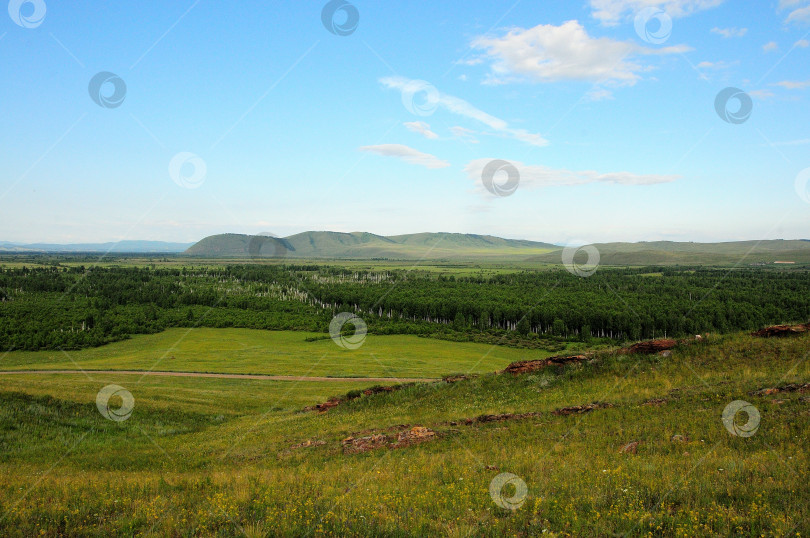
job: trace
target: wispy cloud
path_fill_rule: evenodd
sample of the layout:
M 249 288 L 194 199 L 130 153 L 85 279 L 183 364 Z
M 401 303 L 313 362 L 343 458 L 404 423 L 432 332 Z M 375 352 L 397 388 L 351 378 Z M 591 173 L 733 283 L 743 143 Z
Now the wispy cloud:
M 457 115 L 482 123 L 502 136 L 507 136 L 527 143 L 531 145 L 540 147 L 548 145 L 548 141 L 539 134 L 530 132 L 524 129 L 517 129 L 510 127 L 508 123 L 477 108 L 465 100 L 436 90 L 435 95 L 435 105 Z M 409 91 L 420 82 L 397 76 L 395 77 L 385 77 L 379 80 L 385 87 L 403 92 Z
M 771 90 L 763 89 L 760 90 L 755 90 L 747 92 L 749 96 L 760 100 L 764 100 L 769 99 L 775 96 Z
M 779 5 L 779 10 L 789 12 L 785 21 L 789 23 L 798 23 L 810 21 L 810 0 L 780 0 Z
M 782 81 L 774 83 L 774 85 L 782 87 L 789 90 L 800 90 L 806 88 L 810 86 L 810 81 Z
M 745 36 L 748 30 L 747 28 L 739 28 L 739 29 L 735 27 L 731 28 L 723 28 L 713 27 L 711 32 L 719 35 L 727 39 L 735 37 L 741 37 Z
M 762 47 L 765 52 L 771 52 L 775 51 L 779 49 L 779 47 L 777 43 L 773 41 L 767 43 Z
M 653 6 L 661 8 L 674 18 L 685 17 L 697 12 L 716 7 L 722 4 L 725 0 L 590 0 L 589 4 L 592 9 L 592 16 L 606 25 L 614 25 L 634 15 L 645 8 Z
M 470 129 L 464 127 L 458 126 L 450 127 L 450 131 L 455 137 L 464 139 L 468 142 L 473 143 L 478 143 L 479 141 L 475 138 L 476 132 Z
M 422 166 L 429 169 L 436 169 L 449 167 L 451 164 L 433 155 L 421 152 L 411 147 L 400 144 L 381 144 L 383 145 L 363 146 L 358 150 L 374 153 L 382 156 L 399 158 L 411 164 Z
M 810 139 L 799 139 L 795 140 L 785 141 L 779 142 L 775 142 L 769 145 L 776 146 L 795 146 L 806 145 L 810 144 Z
M 689 47 L 683 45 L 656 49 L 645 48 L 632 41 L 620 41 L 607 38 L 592 38 L 578 21 L 572 20 L 559 25 L 539 25 L 528 29 L 514 28 L 501 37 L 478 37 L 471 43 L 474 48 L 483 50 L 491 62 L 491 70 L 487 83 L 503 83 L 521 80 L 539 82 L 580 81 L 618 86 L 631 86 L 641 78 L 641 73 L 650 69 L 637 60 L 638 56 L 679 53 L 690 51 Z
M 437 139 L 438 135 L 432 131 L 430 125 L 425 122 L 419 121 L 413 122 L 405 122 L 404 126 L 411 131 L 420 134 L 426 138 L 431 139 Z
M 523 163 L 512 161 L 511 164 L 518 170 L 520 178 L 519 189 L 534 189 L 557 186 L 572 186 L 596 183 L 611 183 L 623 185 L 653 185 L 673 182 L 681 177 L 676 175 L 640 174 L 625 172 L 602 173 L 590 170 L 576 171 L 561 169 L 554 169 L 540 165 L 527 165 Z M 469 179 L 476 183 L 477 187 L 483 190 L 481 179 L 484 167 L 494 159 L 477 159 L 468 163 L 464 169 Z

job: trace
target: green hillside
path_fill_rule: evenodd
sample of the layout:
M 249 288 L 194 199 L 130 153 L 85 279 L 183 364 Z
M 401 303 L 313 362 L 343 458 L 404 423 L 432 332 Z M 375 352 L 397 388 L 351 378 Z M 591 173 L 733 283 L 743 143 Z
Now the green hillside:
M 370 383 L 171 378 L 79 371 L 63 375 L 31 374 L 0 375 L 0 514 L 0 536 L 215 536 L 219 537 L 322 536 L 561 536 L 806 536 L 810 528 L 810 486 L 806 478 L 810 365 L 806 358 L 810 335 L 774 340 L 733 333 L 679 346 L 668 356 L 595 352 L 592 360 L 570 366 L 552 366 L 523 375 L 485 374 L 467 381 L 409 384 L 398 390 L 361 393 Z M 111 383 L 130 393 L 135 404 L 127 420 L 109 421 L 98 408 L 98 391 Z M 354 394 L 325 413 L 303 410 L 331 394 Z M 369 340 L 363 349 L 384 358 L 385 343 Z M 110 354 L 106 367 L 119 368 L 119 358 Z M 419 367 L 419 361 L 404 357 L 402 366 Z M 307 375 L 315 354 L 297 372 Z M 285 359 L 268 351 L 268 363 Z M 343 350 L 348 362 L 359 351 Z M 223 344 L 231 345 L 230 333 L 222 333 Z M 123 406 L 120 397 L 109 409 Z
M 628 243 L 610 243 L 594 244 L 600 254 L 600 263 L 606 265 L 724 265 L 764 263 L 769 264 L 779 261 L 785 261 L 806 264 L 810 263 L 810 240 L 764 240 L 762 241 L 745 241 L 714 243 L 675 242 L 667 241 Z M 545 263 L 561 263 L 561 251 L 555 251 L 532 257 L 529 261 Z M 582 257 L 584 262 L 586 256 L 583 252 Z
M 309 231 L 282 238 L 233 234 L 223 234 L 206 237 L 186 250 L 185 255 L 205 258 L 365 259 L 432 260 L 493 260 L 553 264 L 561 264 L 563 247 L 551 244 L 526 240 L 507 239 L 486 235 L 443 233 L 422 233 L 392 236 L 382 236 L 364 232 L 345 233 L 321 231 Z M 764 240 L 706 243 L 661 241 L 630 243 L 603 243 L 595 245 L 599 251 L 601 265 L 699 265 L 770 264 L 781 261 L 810 264 L 810 240 Z
M 277 238 L 236 234 L 223 234 L 206 237 L 188 249 L 185 254 L 190 256 L 211 258 L 222 257 L 244 258 L 248 257 L 263 258 L 369 259 L 379 258 L 400 259 L 463 259 L 486 258 L 519 260 L 560 249 L 557 245 L 524 240 L 514 240 L 482 235 L 442 233 L 422 233 L 387 237 L 363 232 L 344 233 L 319 231 L 309 231 L 282 238 Z

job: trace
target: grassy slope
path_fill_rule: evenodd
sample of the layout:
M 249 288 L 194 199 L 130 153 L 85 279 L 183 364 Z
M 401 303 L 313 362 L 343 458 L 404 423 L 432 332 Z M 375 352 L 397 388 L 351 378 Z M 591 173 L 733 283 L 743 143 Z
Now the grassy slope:
M 726 265 L 781 261 L 794 261 L 798 264 L 810 264 L 810 241 L 792 240 L 766 240 L 764 241 L 746 241 L 714 243 L 669 242 L 609 243 L 595 245 L 600 252 L 600 263 L 608 265 L 672 265 L 676 264 L 687 265 L 695 264 L 714 265 Z M 545 263 L 561 263 L 561 250 L 530 258 L 534 261 Z
M 286 246 L 285 257 L 294 259 L 307 258 L 343 258 L 366 259 L 376 258 L 421 259 L 520 259 L 548 252 L 559 247 L 543 243 L 520 240 L 511 240 L 487 236 L 464 234 L 436 233 L 413 234 L 387 237 L 367 233 L 305 232 L 281 239 Z M 188 249 L 185 254 L 200 257 L 247 257 L 251 236 L 236 234 L 222 234 L 206 237 Z
M 246 329 L 191 329 L 178 328 L 151 335 L 142 335 L 94 349 L 75 351 L 10 352 L 0 357 L 0 370 L 31 369 L 151 370 L 343 377 L 436 377 L 455 372 L 490 372 L 501 369 L 511 362 L 531 358 L 542 358 L 552 354 L 543 350 L 525 350 L 471 343 L 456 343 L 407 335 L 369 335 L 357 351 L 341 349 L 324 334 L 286 331 L 265 331 Z M 306 342 L 307 337 L 316 337 L 320 340 Z
M 367 397 L 321 415 L 296 412 L 268 383 L 215 380 L 153 380 L 129 387 L 136 399 L 136 413 L 124 423 L 106 422 L 95 409 L 94 394 L 108 379 L 0 378 L 0 513 L 0 534 L 32 535 L 43 529 L 46 535 L 151 532 L 156 534 L 281 535 L 504 535 L 552 533 L 588 536 L 616 533 L 682 535 L 806 535 L 810 528 L 810 488 L 803 474 L 810 464 L 805 446 L 810 419 L 810 405 L 797 394 L 757 397 L 748 392 L 783 382 L 810 381 L 810 337 L 767 341 L 737 334 L 676 350 L 672 357 L 606 357 L 595 363 L 520 377 L 490 375 L 452 385 L 419 385 L 394 393 Z M 407 423 L 431 426 L 443 436 L 437 441 L 408 448 L 344 455 L 339 440 L 355 432 Z M 749 400 L 763 416 L 759 432 L 751 438 L 732 437 L 719 420 L 724 407 L 736 398 Z M 527 483 L 529 495 L 524 505 L 514 513 L 495 507 L 488 493 L 489 482 L 500 472 L 514 472 Z M 538 418 L 473 426 L 450 426 L 446 421 L 509 411 L 542 413 Z M 605 400 L 617 406 L 578 416 L 561 417 L 550 414 L 553 408 Z M 323 446 L 293 450 L 289 446 L 308 439 L 327 441 Z M 636 454 L 619 454 L 619 448 L 631 441 L 641 441 Z M 660 407 L 641 405 L 652 396 L 669 399 Z M 671 441 L 675 433 L 689 440 Z

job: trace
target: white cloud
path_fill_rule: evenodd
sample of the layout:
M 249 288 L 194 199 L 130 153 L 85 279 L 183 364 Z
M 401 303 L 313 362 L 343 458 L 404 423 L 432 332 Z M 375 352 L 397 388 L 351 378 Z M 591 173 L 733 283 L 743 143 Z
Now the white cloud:
M 470 129 L 464 127 L 458 126 L 454 126 L 450 128 L 451 133 L 456 137 L 465 139 L 467 142 L 474 143 L 479 143 L 479 141 L 475 138 L 476 132 Z
M 699 63 L 696 67 L 699 69 L 707 69 L 716 70 L 727 69 L 733 66 L 738 64 L 740 62 L 730 62 L 720 61 L 714 62 L 704 61 Z
M 794 47 L 802 48 L 806 48 L 810 45 L 810 41 L 809 41 L 805 39 L 799 39 L 794 45 Z
M 438 135 L 432 131 L 430 125 L 425 122 L 419 121 L 414 122 L 405 122 L 404 126 L 411 131 L 420 134 L 426 138 L 431 139 L 437 139 Z
M 774 84 L 789 90 L 798 90 L 806 88 L 810 86 L 810 81 L 781 81 Z
M 785 22 L 806 22 L 810 21 L 810 0 L 780 0 L 779 7 L 779 11 L 790 10 Z
M 796 139 L 798 140 L 793 140 L 780 142 L 776 142 L 770 145 L 777 146 L 793 146 L 806 145 L 810 144 L 810 139 Z
M 741 28 L 739 29 L 735 27 L 731 28 L 720 28 L 716 27 L 711 30 L 711 32 L 720 35 L 725 38 L 740 37 L 745 36 L 748 30 L 747 28 Z
M 611 183 L 625 185 L 652 185 L 672 182 L 680 178 L 680 176 L 670 175 L 646 175 L 627 172 L 603 173 L 589 170 L 583 171 L 573 171 L 561 169 L 554 169 L 539 165 L 527 165 L 512 160 L 511 164 L 518 170 L 520 177 L 519 189 L 535 189 L 553 186 L 570 186 L 597 183 Z M 475 182 L 477 186 L 483 189 L 481 178 L 484 167 L 494 159 L 477 159 L 468 163 L 464 169 L 469 179 Z M 494 181 L 498 181 L 497 175 Z
M 611 100 L 614 98 L 612 92 L 604 88 L 597 87 L 589 91 L 587 95 L 588 100 L 596 102 L 606 100 Z
M 524 129 L 517 129 L 510 127 L 508 123 L 481 110 L 464 100 L 435 90 L 433 97 L 436 107 L 441 107 L 450 112 L 479 122 L 494 130 L 498 135 L 510 137 L 540 147 L 548 145 L 548 141 L 539 134 L 532 133 Z M 419 87 L 419 82 L 402 77 L 384 77 L 380 81 L 385 87 L 398 90 L 402 92 L 412 91 L 414 86 Z
M 725 0 L 590 0 L 590 5 L 593 11 L 592 16 L 606 25 L 614 25 L 627 18 L 632 18 L 637 13 L 645 8 L 653 6 L 661 8 L 674 18 L 684 17 L 694 13 L 721 5 Z
M 779 47 L 777 43 L 773 41 L 771 41 L 763 46 L 763 50 L 766 52 L 770 52 L 778 50 Z
M 648 49 L 630 41 L 619 41 L 608 38 L 591 38 L 582 25 L 576 20 L 564 22 L 561 26 L 539 25 L 529 29 L 515 28 L 500 38 L 480 37 L 473 41 L 472 46 L 483 50 L 492 61 L 489 83 L 504 83 L 519 79 L 527 79 L 539 82 L 582 81 L 620 86 L 634 84 L 641 78 L 640 73 L 650 69 L 633 60 L 632 56 L 684 52 L 691 49 L 683 46 Z
M 422 166 L 431 169 L 446 168 L 451 164 L 432 155 L 424 153 L 404 145 L 398 144 L 382 144 L 384 145 L 363 146 L 358 149 L 361 151 L 365 151 L 388 157 L 394 157 L 399 158 L 411 164 Z
M 772 91 L 765 89 L 760 90 L 756 90 L 747 92 L 749 96 L 762 100 L 765 100 L 774 97 L 774 93 Z

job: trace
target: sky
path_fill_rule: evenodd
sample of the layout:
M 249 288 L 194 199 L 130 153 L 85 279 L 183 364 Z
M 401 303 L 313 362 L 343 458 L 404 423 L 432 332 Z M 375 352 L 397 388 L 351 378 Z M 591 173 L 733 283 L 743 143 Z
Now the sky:
M 810 238 L 810 0 L 614 0 L 470 2 L 267 1 L 71 2 L 10 0 L 6 17 L 0 9 L 0 156 L 0 240 L 19 242 L 93 242 L 141 239 L 190 242 L 221 232 L 285 235 L 309 230 L 364 231 L 385 235 L 424 232 L 476 233 L 557 243 L 664 240 L 691 241 Z

